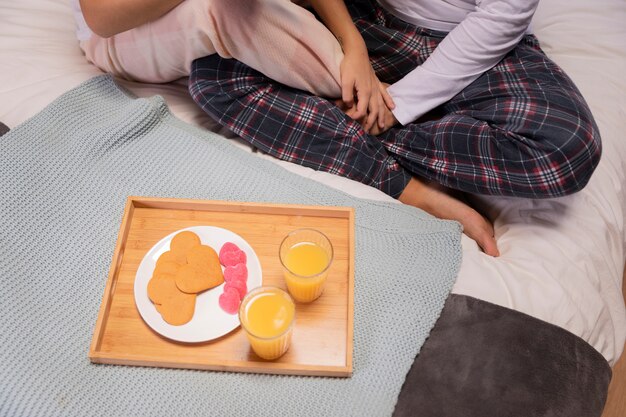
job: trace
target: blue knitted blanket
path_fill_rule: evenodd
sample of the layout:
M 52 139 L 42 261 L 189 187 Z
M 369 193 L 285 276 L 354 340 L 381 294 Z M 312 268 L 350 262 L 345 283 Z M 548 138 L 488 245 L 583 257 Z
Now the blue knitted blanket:
M 460 225 L 454 222 L 441 221 L 408 206 L 361 200 L 294 174 L 238 148 L 219 135 L 193 127 L 172 116 L 161 96 L 140 100 L 118 86 L 110 76 L 99 76 L 64 94 L 37 115 L 0 138 L 0 416 L 222 416 L 391 416 L 404 378 L 441 311 L 460 266 Z M 347 378 L 281 376 L 91 364 L 87 356 L 127 195 L 319 205 L 354 206 L 356 211 L 356 237 L 353 377 Z

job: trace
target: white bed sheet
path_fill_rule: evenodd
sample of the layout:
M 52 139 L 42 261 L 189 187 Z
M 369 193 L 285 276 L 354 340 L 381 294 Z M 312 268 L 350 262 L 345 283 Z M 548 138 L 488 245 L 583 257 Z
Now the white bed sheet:
M 621 0 L 600 0 L 592 3 L 584 0 L 543 0 L 535 17 L 533 27 L 545 50 L 575 81 L 588 101 L 599 125 L 603 140 L 603 158 L 588 186 L 581 192 L 569 197 L 547 200 L 477 197 L 475 202 L 484 207 L 494 221 L 501 257 L 494 259 L 481 253 L 474 242 L 463 236 L 463 264 L 453 291 L 517 310 L 564 328 L 581 337 L 597 349 L 611 365 L 620 357 L 626 338 L 626 314 L 621 289 L 626 247 L 626 76 L 626 4 Z M 35 114 L 67 90 L 101 72 L 85 61 L 75 38 L 73 17 L 68 0 L 0 0 L 0 121 L 13 128 Z M 166 85 L 122 83 L 140 97 L 162 94 L 175 115 L 184 120 L 221 133 L 232 138 L 200 111 L 187 94 L 184 80 Z M 394 201 L 378 190 L 343 178 L 294 165 L 258 153 L 259 157 L 267 158 L 289 170 L 363 198 Z M 238 142 L 243 149 L 251 150 L 248 146 Z

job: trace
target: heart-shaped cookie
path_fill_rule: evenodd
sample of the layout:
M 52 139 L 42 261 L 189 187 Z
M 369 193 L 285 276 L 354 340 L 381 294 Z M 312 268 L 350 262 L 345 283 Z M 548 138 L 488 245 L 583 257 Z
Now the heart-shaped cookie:
M 215 269 L 200 268 L 194 265 L 186 264 L 181 267 L 175 277 L 175 282 L 178 289 L 186 293 L 198 293 L 214 287 L 221 284 L 224 281 L 221 268 Z
M 183 264 L 187 263 L 187 254 L 192 248 L 201 244 L 199 236 L 193 232 L 189 231 L 184 231 L 176 234 L 172 239 L 170 243 L 170 251 L 175 258 L 178 263 Z
M 149 282 L 147 290 L 150 300 L 154 303 L 157 310 L 166 322 L 173 325 L 181 325 L 187 323 L 192 319 L 195 309 L 196 294 L 187 294 L 179 290 L 176 285 L 174 276 L 170 274 L 161 274 L 159 275 L 154 275 Z

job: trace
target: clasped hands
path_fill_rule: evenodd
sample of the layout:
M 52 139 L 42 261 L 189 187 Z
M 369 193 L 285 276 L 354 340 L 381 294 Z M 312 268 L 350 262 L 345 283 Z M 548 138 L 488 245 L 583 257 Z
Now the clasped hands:
M 336 105 L 350 117 L 359 123 L 368 134 L 379 135 L 399 123 L 391 111 L 395 105 L 387 90 L 389 84 L 379 81 L 370 63 L 367 55 L 346 54 L 341 63 L 341 78 L 342 98 L 335 101 Z

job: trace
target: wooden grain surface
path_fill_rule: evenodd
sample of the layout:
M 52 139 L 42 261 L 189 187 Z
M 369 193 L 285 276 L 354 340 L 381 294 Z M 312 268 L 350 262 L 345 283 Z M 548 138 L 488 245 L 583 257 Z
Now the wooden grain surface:
M 624 352 L 619 360 L 613 368 L 613 374 L 609 389 L 607 401 L 602 417 L 626 417 L 626 345 Z M 626 268 L 625 266 L 623 278 L 622 290 L 625 301 L 626 299 Z
M 128 201 L 90 350 L 90 359 L 96 363 L 101 363 L 266 373 L 334 376 L 350 377 L 352 370 L 353 304 L 354 243 L 354 212 L 352 208 L 340 207 L 322 207 L 220 202 L 132 197 Z M 156 333 L 142 319 L 135 305 L 133 290 L 136 271 L 145 254 L 162 238 L 180 229 L 201 225 L 210 225 L 230 230 L 245 239 L 258 255 L 263 271 L 263 284 L 286 288 L 277 251 L 285 234 L 300 227 L 316 228 L 326 234 L 333 244 L 335 256 L 323 295 L 312 304 L 297 304 L 295 324 L 291 347 L 284 356 L 275 361 L 265 361 L 257 357 L 251 350 L 243 332 L 240 328 L 214 341 L 191 344 L 172 341 Z

